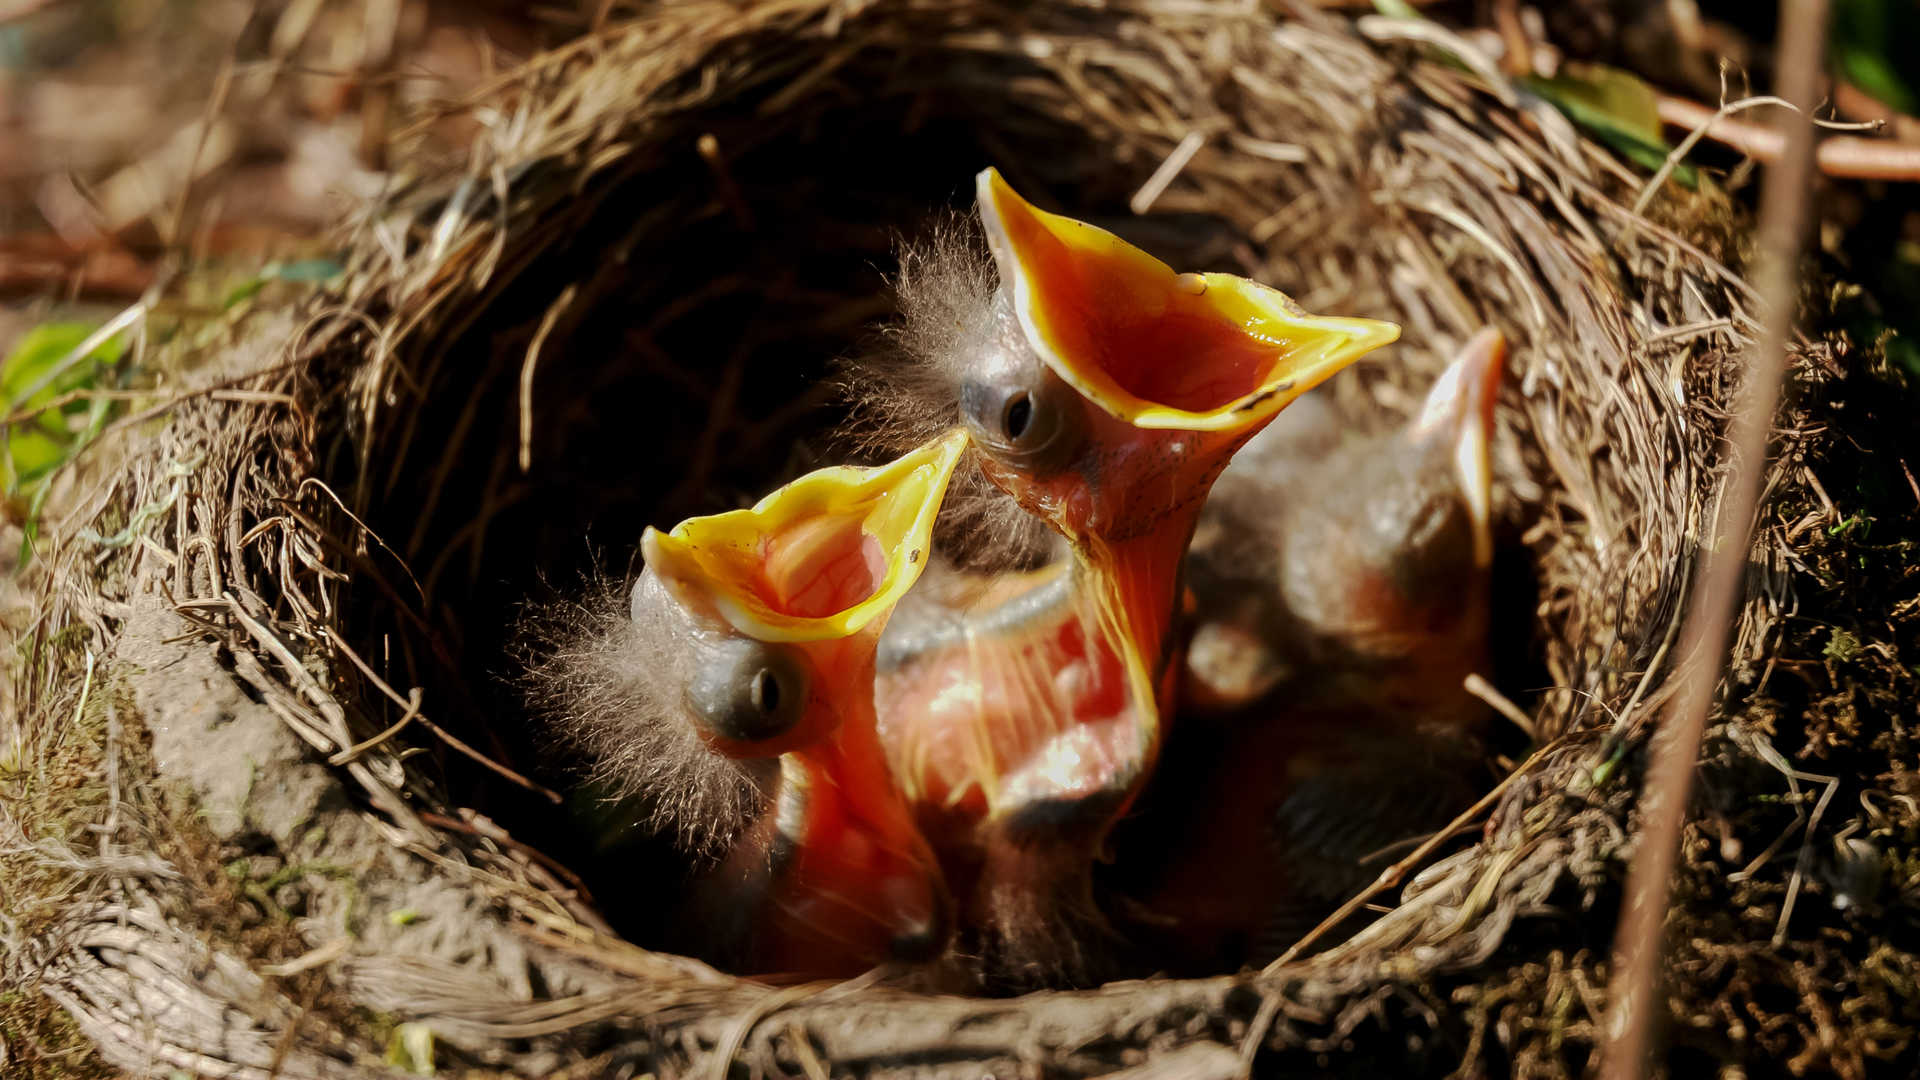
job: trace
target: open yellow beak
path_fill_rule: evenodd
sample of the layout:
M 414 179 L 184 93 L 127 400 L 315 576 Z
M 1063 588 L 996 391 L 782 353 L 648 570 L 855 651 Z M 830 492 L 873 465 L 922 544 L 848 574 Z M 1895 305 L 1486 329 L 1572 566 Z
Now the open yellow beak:
M 1396 340 L 1400 328 L 1380 320 L 1310 316 L 1283 293 L 1245 278 L 1222 273 L 1178 274 L 1154 257 L 1098 227 L 1037 209 L 1014 192 L 993 168 L 977 176 L 977 200 L 990 246 L 1019 319 L 1033 347 L 1057 375 L 1109 414 L 1136 427 L 1196 431 L 1234 431 L 1255 425 L 1367 352 Z
M 641 538 L 645 562 L 681 589 L 704 589 L 715 610 L 740 633 L 767 642 L 824 641 L 852 636 L 886 614 L 918 579 L 928 560 L 933 525 L 954 468 L 968 443 L 965 432 L 957 430 L 886 465 L 869 468 L 839 466 L 820 469 L 779 488 L 748 509 L 688 519 L 664 534 L 649 528 Z

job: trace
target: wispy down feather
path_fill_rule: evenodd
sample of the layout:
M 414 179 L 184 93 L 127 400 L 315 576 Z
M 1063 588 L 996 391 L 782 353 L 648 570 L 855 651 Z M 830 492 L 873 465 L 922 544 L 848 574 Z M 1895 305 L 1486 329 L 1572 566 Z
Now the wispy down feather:
M 675 643 L 674 614 L 659 604 L 645 604 L 637 622 L 628 604 L 628 591 L 612 578 L 597 575 L 572 597 L 534 605 L 522 618 L 515 638 L 520 670 L 517 682 L 531 710 L 558 740 L 584 756 L 591 779 L 604 785 L 618 798 L 634 798 L 644 810 L 644 824 L 702 859 L 718 858 L 764 807 L 772 762 L 737 761 L 715 753 L 701 738 L 682 705 L 687 651 Z
M 891 458 L 929 441 L 958 423 L 961 381 L 983 352 L 996 348 L 1003 324 L 995 308 L 999 276 L 976 218 L 956 214 L 934 222 L 923 239 L 899 244 L 899 272 L 890 280 L 899 315 L 864 352 L 842 363 L 839 381 L 851 413 L 843 433 L 861 455 Z M 1035 566 L 1057 555 L 1057 539 L 1045 525 L 988 482 L 970 459 L 955 470 L 936 531 L 948 560 L 960 568 L 985 570 Z

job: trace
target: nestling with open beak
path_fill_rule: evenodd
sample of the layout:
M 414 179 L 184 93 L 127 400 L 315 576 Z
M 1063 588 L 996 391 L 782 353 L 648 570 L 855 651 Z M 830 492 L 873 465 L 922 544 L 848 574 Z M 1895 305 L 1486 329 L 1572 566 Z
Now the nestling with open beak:
M 967 604 L 917 616 L 885 642 L 877 692 L 884 741 L 907 796 L 915 803 L 955 886 L 963 932 L 993 981 L 1012 986 L 1082 981 L 1100 974 L 1084 932 L 1099 922 L 1089 887 L 1093 862 L 1155 762 L 1174 682 L 1174 620 L 1182 557 L 1211 484 L 1235 450 L 1296 397 L 1398 333 L 1390 323 L 1309 316 L 1276 290 L 1226 274 L 1181 274 L 1103 230 L 1032 207 L 990 169 L 978 177 L 978 206 L 998 281 L 959 245 L 910 262 L 901 284 L 910 366 L 874 372 L 878 410 L 896 417 L 960 417 L 975 440 L 981 472 L 1019 507 L 1064 538 L 1068 556 L 1058 565 L 991 587 Z
M 1168 968 L 1194 972 L 1271 959 L 1393 861 L 1392 845 L 1440 828 L 1475 797 L 1485 707 L 1462 683 L 1488 664 L 1491 552 L 1489 447 L 1505 351 L 1503 336 L 1489 328 L 1474 336 L 1429 392 L 1421 412 L 1402 430 L 1371 438 L 1344 436 L 1332 416 L 1307 409 L 1283 419 L 1244 450 L 1219 480 L 1188 561 L 1198 620 L 1185 655 L 1185 701 L 1214 716 L 1187 715 L 1136 821 L 1118 841 L 1134 893 L 1143 897 Z
M 825 468 L 791 482 L 749 509 L 686 520 L 666 534 L 648 529 L 641 543 L 646 566 L 632 590 L 630 618 L 563 646 L 536 676 L 549 709 L 603 760 L 601 772 L 654 798 L 657 825 L 676 829 L 689 847 L 716 856 L 683 905 L 681 943 L 742 971 L 820 976 L 852 974 L 882 962 L 928 960 L 946 946 L 951 909 L 937 862 L 891 775 L 875 729 L 874 654 L 889 615 L 929 561 L 933 521 L 967 436 L 956 430 L 879 468 Z

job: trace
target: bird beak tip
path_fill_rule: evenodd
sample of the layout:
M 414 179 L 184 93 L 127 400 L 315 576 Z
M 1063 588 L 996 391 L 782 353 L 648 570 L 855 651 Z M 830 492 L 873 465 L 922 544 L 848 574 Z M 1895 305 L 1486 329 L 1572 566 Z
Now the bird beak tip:
M 1491 562 L 1492 437 L 1496 421 L 1498 392 L 1505 373 L 1507 350 L 1505 337 L 1496 327 L 1485 327 L 1471 338 L 1430 391 L 1413 431 L 1418 438 L 1443 440 L 1451 451 L 1456 476 L 1473 519 L 1477 563 L 1484 566 Z
M 991 167 L 977 175 L 977 206 L 1005 289 L 1032 347 L 1053 370 L 1103 411 L 1141 428 L 1236 431 L 1255 425 L 1359 357 L 1397 339 L 1400 327 L 1379 320 L 1313 316 L 1279 291 L 1248 278 L 1222 273 L 1178 273 L 1154 256 L 1103 229 L 1031 206 Z M 1150 360 L 1164 352 L 1219 358 L 1200 377 L 1163 371 Z

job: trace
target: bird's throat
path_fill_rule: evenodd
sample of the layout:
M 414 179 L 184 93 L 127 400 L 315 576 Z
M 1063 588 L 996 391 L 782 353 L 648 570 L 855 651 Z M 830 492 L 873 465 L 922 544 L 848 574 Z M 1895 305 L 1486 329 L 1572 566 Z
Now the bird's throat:
M 1179 596 L 1183 556 L 1197 522 L 1197 514 L 1183 509 L 1162 519 L 1146 532 L 1119 541 L 1090 536 L 1076 547 L 1076 583 L 1097 615 L 1098 627 L 1126 663 L 1141 738 L 1139 771 L 1146 772 L 1157 753 L 1172 694 L 1172 655 L 1175 647 L 1174 616 Z

